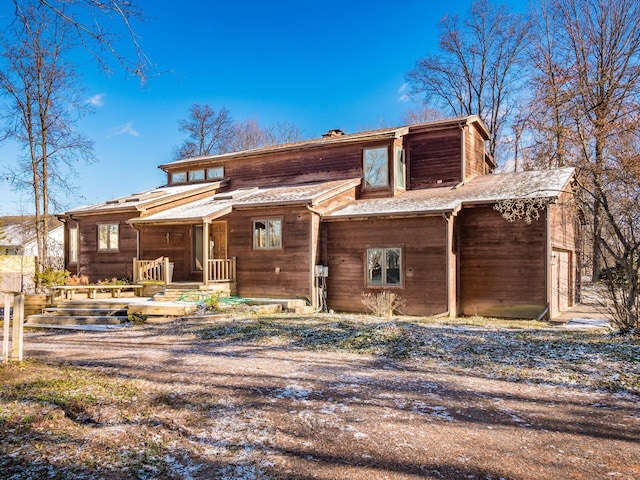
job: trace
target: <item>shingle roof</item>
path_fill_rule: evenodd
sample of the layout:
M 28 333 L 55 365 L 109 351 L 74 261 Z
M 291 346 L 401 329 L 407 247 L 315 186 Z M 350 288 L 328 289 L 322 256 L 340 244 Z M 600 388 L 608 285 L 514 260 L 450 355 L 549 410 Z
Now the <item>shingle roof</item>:
M 485 204 L 513 198 L 555 198 L 566 188 L 574 172 L 573 167 L 555 170 L 483 175 L 457 188 L 446 187 L 407 191 L 394 197 L 358 200 L 327 215 L 326 219 L 341 219 L 359 217 L 412 214 L 433 214 L 453 212 L 465 204 Z
M 65 213 L 75 215 L 85 213 L 105 213 L 123 209 L 130 210 L 142 210 L 147 206 L 165 202 L 177 197 L 187 196 L 204 191 L 214 190 L 220 186 L 220 182 L 212 182 L 214 183 L 184 185 L 176 186 L 165 186 L 137 193 L 120 198 L 89 205 L 80 206 Z
M 354 179 L 320 182 L 300 185 L 263 188 L 242 189 L 216 194 L 209 198 L 198 200 L 160 212 L 128 220 L 133 224 L 172 223 L 184 223 L 209 221 L 227 214 L 234 208 L 246 208 L 271 205 L 272 206 L 300 204 L 313 206 L 327 198 L 338 194 L 352 188 L 360 183 L 360 179 Z
M 19 246 L 29 242 L 36 238 L 35 223 L 35 216 L 8 216 L 4 217 L 0 217 L 0 246 Z M 63 225 L 55 216 L 51 215 L 48 218 L 50 232 Z

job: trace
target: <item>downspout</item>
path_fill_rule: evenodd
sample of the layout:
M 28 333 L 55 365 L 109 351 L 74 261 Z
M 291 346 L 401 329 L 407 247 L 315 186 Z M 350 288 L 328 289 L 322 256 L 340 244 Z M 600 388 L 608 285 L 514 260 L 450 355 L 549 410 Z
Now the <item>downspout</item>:
M 466 130 L 467 124 L 458 124 L 461 132 L 461 155 L 462 159 L 461 166 L 461 182 L 463 185 L 466 181 L 466 143 L 465 139 L 466 135 Z
M 310 302 L 314 311 L 318 311 L 320 307 L 318 300 L 319 291 L 319 285 L 315 270 L 316 260 L 318 245 L 318 241 L 314 235 L 315 230 L 314 227 L 314 213 L 318 218 L 317 238 L 319 239 L 320 235 L 320 219 L 322 215 L 318 210 L 315 210 L 311 205 L 306 205 L 307 210 L 310 212 L 310 237 L 309 241 L 310 255 L 310 266 L 309 264 L 310 272 Z
M 549 204 L 545 209 L 545 246 L 546 254 L 545 256 L 546 260 L 545 264 L 546 296 L 546 306 L 543 312 L 538 316 L 543 319 L 546 315 L 550 320 L 553 313 L 553 286 L 552 269 L 553 256 L 551 232 L 551 218 Z

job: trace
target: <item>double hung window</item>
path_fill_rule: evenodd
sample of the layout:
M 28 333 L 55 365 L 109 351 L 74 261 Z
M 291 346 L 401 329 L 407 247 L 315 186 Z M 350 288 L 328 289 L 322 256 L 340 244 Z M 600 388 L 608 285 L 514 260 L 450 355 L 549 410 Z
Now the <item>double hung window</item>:
M 280 218 L 253 220 L 253 249 L 278 249 L 282 248 L 282 222 Z
M 367 286 L 402 286 L 402 252 L 401 248 L 369 248 L 367 251 Z
M 118 224 L 99 224 L 98 227 L 98 251 L 109 251 L 118 250 L 119 246 L 119 228 Z

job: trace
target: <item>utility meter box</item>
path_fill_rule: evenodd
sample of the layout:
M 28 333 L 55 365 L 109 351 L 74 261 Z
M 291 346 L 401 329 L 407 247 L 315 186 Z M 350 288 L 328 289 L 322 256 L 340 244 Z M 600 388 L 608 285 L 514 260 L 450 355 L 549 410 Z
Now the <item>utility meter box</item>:
M 318 265 L 316 265 L 315 269 L 315 273 L 317 277 L 328 277 L 328 266 Z

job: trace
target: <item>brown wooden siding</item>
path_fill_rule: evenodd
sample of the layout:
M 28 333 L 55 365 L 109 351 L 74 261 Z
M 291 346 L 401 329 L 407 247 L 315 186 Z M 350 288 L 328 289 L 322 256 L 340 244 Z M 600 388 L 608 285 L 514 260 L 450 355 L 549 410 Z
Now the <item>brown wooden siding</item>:
M 405 150 L 408 155 L 409 171 L 408 188 L 415 189 L 454 185 L 460 182 L 462 169 L 461 156 L 461 129 L 455 125 L 452 129 L 413 134 L 407 138 L 407 143 Z
M 174 263 L 173 276 L 173 282 L 188 281 L 202 281 L 203 276 L 201 271 L 195 271 L 193 263 L 193 238 L 192 233 L 193 225 L 168 225 L 156 226 L 140 225 L 140 258 L 146 260 L 151 260 L 162 256 L 168 257 L 170 262 Z
M 248 210 L 238 210 L 231 213 L 228 218 L 229 256 L 236 257 L 238 295 L 248 297 L 273 297 L 311 298 L 311 265 L 312 261 L 311 240 L 311 213 L 306 208 L 291 207 L 289 208 L 268 208 Z M 253 250 L 253 220 L 282 217 L 282 249 Z
M 523 221 L 509 222 L 502 218 L 501 214 L 490 207 L 464 209 L 457 217 L 457 235 L 459 252 L 459 301 L 462 314 L 528 318 L 536 316 L 542 312 L 546 305 L 546 239 L 544 213 L 543 218 L 528 225 Z
M 487 173 L 486 168 L 484 138 L 478 129 L 476 125 L 472 124 L 465 129 L 466 134 L 465 137 L 465 181 Z
M 88 276 L 90 282 L 111 278 L 131 278 L 133 268 L 132 263 L 137 251 L 137 231 L 125 222 L 131 218 L 136 217 L 137 213 L 132 212 L 107 215 L 94 215 L 79 218 L 79 264 L 70 266 L 72 273 L 78 273 Z M 117 251 L 98 252 L 98 224 L 112 224 L 116 222 L 119 226 L 119 247 Z
M 323 238 L 326 243 L 322 250 L 327 253 L 322 262 L 329 266 L 329 275 L 327 279 L 328 307 L 337 311 L 365 312 L 361 299 L 362 292 L 377 293 L 381 288 L 366 288 L 365 267 L 366 249 L 376 247 L 402 247 L 403 287 L 388 288 L 399 294 L 406 302 L 403 313 L 417 315 L 426 315 L 444 312 L 447 307 L 446 280 L 446 221 L 440 217 L 420 218 L 390 219 L 336 222 L 323 222 Z

